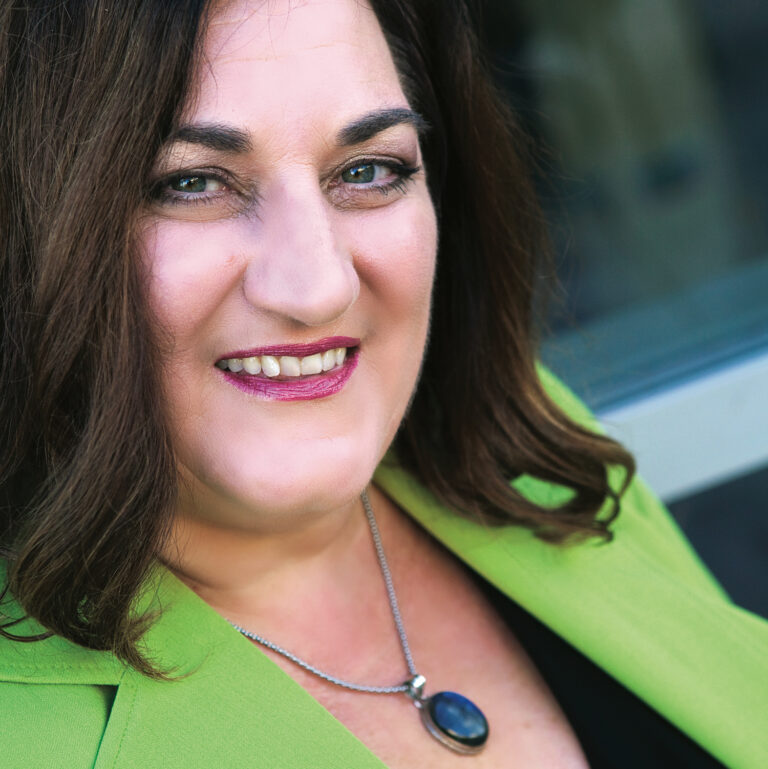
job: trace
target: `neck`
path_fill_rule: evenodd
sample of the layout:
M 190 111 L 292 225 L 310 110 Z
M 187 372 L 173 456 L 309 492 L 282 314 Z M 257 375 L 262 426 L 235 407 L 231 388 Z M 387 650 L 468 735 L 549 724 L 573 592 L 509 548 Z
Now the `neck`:
M 298 597 L 305 601 L 310 593 L 327 596 L 349 590 L 350 578 L 359 579 L 361 563 L 374 567 L 363 571 L 368 578 L 380 579 L 371 560 L 372 542 L 360 499 L 356 497 L 340 508 L 307 518 L 295 517 L 290 527 L 278 528 L 272 527 L 248 528 L 227 525 L 210 514 L 204 515 L 187 503 L 177 511 L 168 543 L 161 558 L 173 572 L 208 603 L 229 618 L 263 616 L 280 611 L 284 606 L 296 606 Z
M 244 533 L 242 529 L 228 529 L 188 515 L 178 515 L 165 560 L 175 573 L 227 620 L 291 651 L 312 664 L 344 679 L 359 682 L 399 683 L 392 671 L 402 669 L 403 647 L 395 628 L 386 585 L 361 500 L 356 497 L 349 505 L 326 516 L 316 517 L 313 525 L 294 527 L 280 534 Z M 428 584 L 434 558 L 423 557 L 431 552 L 423 532 L 373 485 L 368 490 L 394 580 L 403 584 Z M 318 692 L 336 689 L 332 684 L 319 683 L 280 655 L 262 649 L 302 684 Z M 398 597 L 405 616 L 411 599 L 407 591 Z

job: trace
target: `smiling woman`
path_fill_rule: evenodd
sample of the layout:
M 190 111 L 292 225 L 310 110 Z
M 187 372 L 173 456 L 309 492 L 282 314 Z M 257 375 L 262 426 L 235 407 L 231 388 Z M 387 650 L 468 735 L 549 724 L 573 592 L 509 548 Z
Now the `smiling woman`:
M 717 766 L 762 767 L 759 718 L 744 717 L 737 738 L 721 727 L 723 712 L 760 713 L 766 696 L 758 681 L 766 630 L 729 603 L 655 499 L 632 475 L 632 457 L 601 434 L 584 408 L 535 361 L 532 289 L 545 246 L 540 217 L 517 150 L 523 142 L 489 85 L 462 0 L 138 1 L 120 7 L 92 0 L 6 6 L 0 13 L 0 142 L 5 180 L 0 208 L 3 351 L 0 462 L 0 543 L 5 586 L 0 644 L 0 704 L 3 714 L 3 767 L 280 767 L 500 767 Z
M 215 17 L 208 32 L 200 75 L 177 132 L 162 149 L 152 177 L 154 194 L 140 224 L 150 301 L 155 317 L 172 342 L 164 361 L 164 384 L 176 457 L 189 493 L 181 493 L 186 536 L 195 519 L 222 522 L 230 515 L 239 527 L 264 533 L 298 526 L 298 519 L 348 516 L 399 426 L 419 372 L 428 325 L 437 240 L 435 215 L 422 165 L 418 130 L 425 122 L 409 105 L 375 14 L 354 2 L 307 3 L 289 10 L 235 4 Z M 323 372 L 321 355 L 334 350 L 334 366 Z

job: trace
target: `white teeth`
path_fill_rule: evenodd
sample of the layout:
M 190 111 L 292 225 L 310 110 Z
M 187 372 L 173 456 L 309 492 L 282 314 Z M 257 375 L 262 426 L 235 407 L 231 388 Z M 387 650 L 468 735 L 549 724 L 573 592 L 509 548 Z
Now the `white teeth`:
M 300 371 L 301 375 L 309 375 L 321 373 L 322 369 L 322 355 L 319 353 L 302 358 L 300 364 Z
M 327 371 L 333 368 L 336 364 L 336 358 L 335 351 L 333 349 L 325 351 L 322 355 L 322 370 Z
M 259 357 L 254 356 L 254 357 L 243 358 L 243 367 L 247 373 L 253 375 L 261 373 L 261 362 Z
M 224 359 L 216 362 L 218 368 L 236 373 L 245 370 L 246 374 L 255 375 L 261 373 L 269 378 L 279 376 L 294 377 L 318 374 L 332 369 L 344 363 L 348 348 L 342 347 L 300 358 L 292 356 L 254 356 L 243 358 Z
M 297 376 L 301 375 L 300 362 L 298 358 L 290 356 L 283 356 L 279 359 L 280 367 L 280 373 L 286 376 Z
M 269 377 L 273 377 L 278 376 L 281 372 L 281 367 L 276 357 L 270 356 L 262 356 L 261 359 L 262 372 Z

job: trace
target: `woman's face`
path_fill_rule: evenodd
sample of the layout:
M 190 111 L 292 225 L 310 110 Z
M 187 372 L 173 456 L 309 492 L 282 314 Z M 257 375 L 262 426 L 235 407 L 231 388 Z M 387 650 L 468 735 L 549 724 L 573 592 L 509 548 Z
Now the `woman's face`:
M 287 527 L 296 517 L 348 506 L 363 487 L 395 434 L 415 385 L 426 339 L 436 248 L 436 224 L 418 148 L 419 118 L 410 109 L 375 14 L 359 0 L 311 0 L 303 2 L 231 2 L 210 22 L 194 100 L 187 107 L 182 127 L 159 159 L 153 179 L 153 204 L 142 232 L 151 300 L 156 317 L 171 342 L 163 373 L 173 441 L 183 480 L 180 513 L 235 527 Z

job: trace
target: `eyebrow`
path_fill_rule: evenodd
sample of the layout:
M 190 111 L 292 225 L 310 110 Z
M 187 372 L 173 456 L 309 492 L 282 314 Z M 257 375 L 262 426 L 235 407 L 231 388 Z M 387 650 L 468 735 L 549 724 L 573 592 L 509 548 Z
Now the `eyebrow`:
M 419 114 L 411 109 L 403 108 L 392 108 L 371 112 L 353 121 L 340 130 L 337 136 L 337 143 L 341 146 L 348 146 L 362 143 L 379 133 L 389 128 L 402 124 L 409 124 L 415 127 L 419 134 L 426 132 L 429 126 L 426 120 Z
M 419 134 L 426 132 L 429 126 L 426 120 L 415 111 L 405 108 L 391 108 L 371 112 L 356 119 L 342 128 L 337 135 L 337 145 L 348 146 L 359 144 L 396 125 L 407 124 L 414 126 Z M 179 127 L 169 138 L 168 145 L 178 142 L 202 145 L 215 151 L 234 153 L 244 153 L 252 150 L 252 143 L 248 133 L 232 126 L 217 124 L 190 124 Z
M 235 153 L 243 153 L 249 151 L 252 147 L 249 135 L 244 131 L 230 126 L 214 124 L 183 125 L 173 133 L 167 143 L 183 142 L 202 145 L 216 151 Z

